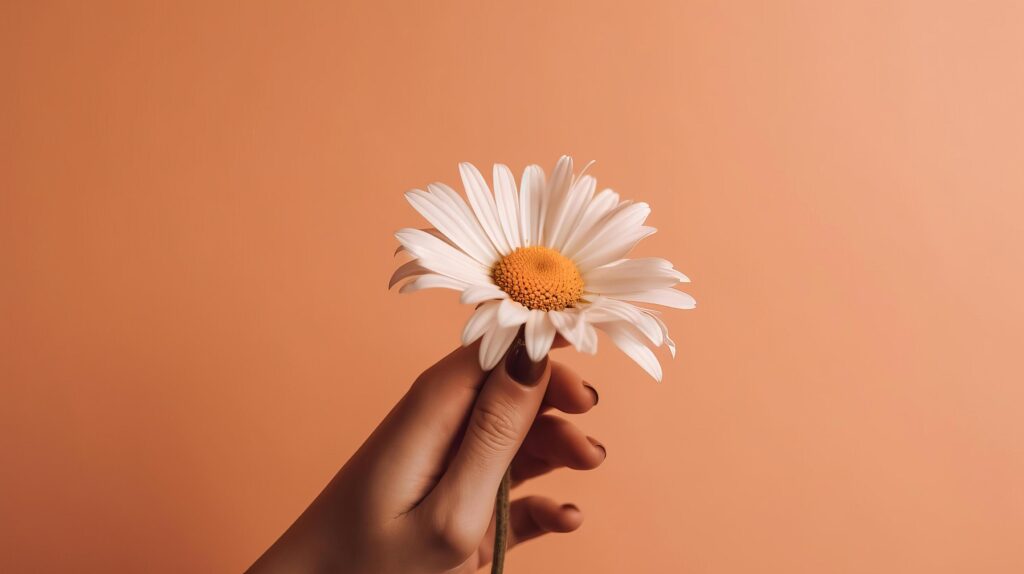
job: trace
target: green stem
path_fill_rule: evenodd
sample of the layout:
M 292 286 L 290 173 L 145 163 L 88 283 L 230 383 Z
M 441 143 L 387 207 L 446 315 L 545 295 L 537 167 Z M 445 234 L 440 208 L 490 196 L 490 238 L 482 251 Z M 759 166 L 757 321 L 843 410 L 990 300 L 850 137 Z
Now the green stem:
M 505 472 L 499 487 L 496 498 L 496 521 L 491 574 L 502 574 L 504 567 L 504 559 L 507 547 L 509 522 L 510 469 Z

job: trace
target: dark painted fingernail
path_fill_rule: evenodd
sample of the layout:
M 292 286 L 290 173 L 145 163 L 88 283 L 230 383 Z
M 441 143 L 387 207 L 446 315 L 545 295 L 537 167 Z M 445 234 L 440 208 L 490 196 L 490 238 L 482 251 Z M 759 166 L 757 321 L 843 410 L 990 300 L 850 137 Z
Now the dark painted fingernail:
M 599 402 L 599 394 L 595 388 L 587 382 L 583 382 L 583 386 L 589 390 L 593 397 L 593 405 L 597 405 Z
M 601 450 L 602 453 L 605 458 L 607 457 L 607 451 L 603 444 L 602 444 L 592 437 L 587 436 L 587 439 L 596 447 Z
M 566 503 L 560 507 L 564 510 L 569 510 L 577 512 L 580 512 L 580 509 L 575 505 L 570 503 Z
M 547 363 L 547 355 L 539 362 L 533 362 L 529 356 L 525 345 L 520 342 L 516 341 L 510 351 L 505 364 L 508 375 L 514 380 L 519 383 L 528 386 L 536 385 L 539 381 L 545 370 Z

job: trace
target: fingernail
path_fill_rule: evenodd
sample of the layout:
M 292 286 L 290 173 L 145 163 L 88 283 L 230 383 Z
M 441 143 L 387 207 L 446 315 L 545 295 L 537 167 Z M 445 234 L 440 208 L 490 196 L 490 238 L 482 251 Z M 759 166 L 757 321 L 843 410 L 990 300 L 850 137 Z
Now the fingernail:
M 513 343 L 513 347 L 510 351 L 505 364 L 508 375 L 514 380 L 519 383 L 528 386 L 536 385 L 543 374 L 545 370 L 547 362 L 546 356 L 539 362 L 533 362 L 529 356 L 525 345 L 517 341 Z
M 564 510 L 569 510 L 571 511 L 580 512 L 580 510 L 576 505 L 569 503 L 567 503 L 560 506 Z
M 597 405 L 599 402 L 599 394 L 593 386 L 588 383 L 584 381 L 583 386 L 588 389 L 593 396 L 593 405 Z
M 592 437 L 588 436 L 587 439 L 596 447 L 601 450 L 602 453 L 605 458 L 607 457 L 607 451 L 603 444 L 602 444 Z

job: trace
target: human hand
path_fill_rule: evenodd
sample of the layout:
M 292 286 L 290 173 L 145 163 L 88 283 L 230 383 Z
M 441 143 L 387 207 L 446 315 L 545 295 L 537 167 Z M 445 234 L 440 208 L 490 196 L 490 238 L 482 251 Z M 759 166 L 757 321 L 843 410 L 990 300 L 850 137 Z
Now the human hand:
M 585 413 L 597 403 L 597 392 L 568 367 L 546 358 L 534 364 L 517 343 L 490 374 L 479 369 L 478 344 L 456 350 L 420 375 L 411 388 L 299 519 L 249 570 L 251 574 L 325 572 L 352 574 L 400 574 L 469 573 L 490 562 L 493 547 L 495 493 L 510 463 L 513 485 L 558 468 L 592 469 L 604 462 L 605 448 L 568 421 L 542 412 L 552 408 L 568 413 Z M 577 506 L 531 495 L 511 502 L 509 547 L 549 532 L 571 532 L 581 525 L 583 517 Z

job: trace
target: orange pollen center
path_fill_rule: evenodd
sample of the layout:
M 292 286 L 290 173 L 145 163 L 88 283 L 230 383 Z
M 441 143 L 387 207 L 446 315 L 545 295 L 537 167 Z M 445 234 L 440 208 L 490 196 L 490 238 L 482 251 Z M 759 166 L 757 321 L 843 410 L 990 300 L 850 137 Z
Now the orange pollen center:
M 546 247 L 532 246 L 517 249 L 497 262 L 492 271 L 492 277 L 495 284 L 504 291 L 514 300 L 531 309 L 550 311 L 561 310 L 577 303 L 582 296 L 584 284 L 580 272 L 571 260 L 554 250 Z

